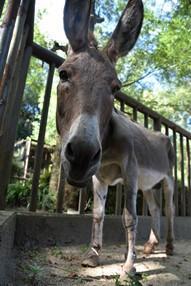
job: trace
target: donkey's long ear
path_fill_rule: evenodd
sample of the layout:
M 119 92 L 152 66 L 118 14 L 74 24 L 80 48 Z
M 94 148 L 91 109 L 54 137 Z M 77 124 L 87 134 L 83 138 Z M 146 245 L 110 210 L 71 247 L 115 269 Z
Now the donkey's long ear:
M 73 51 L 77 52 L 82 50 L 86 48 L 88 44 L 88 31 L 90 12 L 91 4 L 91 0 L 66 0 L 65 4 L 64 13 L 64 27 L 66 35 L 73 50 Z
M 125 56 L 133 47 L 139 35 L 142 26 L 143 18 L 143 5 L 142 0 L 129 0 L 129 1 L 125 9 L 122 14 L 118 23 L 113 33 L 111 38 L 108 43 L 105 49 L 109 57 L 112 62 L 116 62 L 118 57 Z

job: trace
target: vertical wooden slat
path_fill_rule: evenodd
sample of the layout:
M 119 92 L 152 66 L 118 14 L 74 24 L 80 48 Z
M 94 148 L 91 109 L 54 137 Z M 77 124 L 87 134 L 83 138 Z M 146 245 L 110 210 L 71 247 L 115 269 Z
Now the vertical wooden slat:
M 167 125 L 165 125 L 165 133 L 168 137 L 169 135 L 169 129 Z
M 3 20 L 3 22 L 0 28 L 0 36 L 1 34 L 0 43 L 0 84 L 1 86 L 2 77 L 9 49 L 13 33 L 13 31 L 15 24 L 17 14 L 20 2 L 20 0 L 10 0 L 8 4 L 7 11 Z M 0 98 L 1 96 L 1 91 L 0 93 Z
M 9 114 L 8 109 L 10 110 L 10 100 L 12 105 L 14 104 L 13 97 L 13 92 L 15 92 L 17 82 L 15 78 L 19 77 L 18 69 L 19 63 L 19 58 L 22 57 L 23 50 L 25 47 L 28 35 L 25 34 L 29 33 L 30 25 L 34 24 L 29 22 L 30 14 L 28 13 L 29 5 L 30 1 L 23 1 L 19 8 L 17 19 L 13 34 L 13 37 L 11 41 L 10 48 L 7 46 L 6 52 L 8 54 L 7 58 L 6 65 L 5 64 L 6 55 L 2 53 L 0 56 L 0 60 L 2 60 L 0 64 L 0 136 L 4 127 L 5 117 Z M 0 50 L 4 51 L 4 47 L 0 46 Z M 3 38 L 0 44 L 4 45 L 3 44 Z M 8 52 L 8 48 L 9 48 L 9 53 Z
M 190 217 L 191 215 L 191 163 L 190 159 L 191 161 L 190 150 L 190 142 L 188 138 L 186 140 L 186 144 L 187 160 L 187 169 L 188 177 L 187 175 L 188 185 L 188 195 L 189 193 L 188 198 L 188 212 L 187 212 Z
M 142 201 L 143 199 L 142 204 L 142 215 L 147 216 L 148 214 L 148 206 L 146 201 L 143 195 L 142 197 Z M 144 113 L 144 125 L 147 129 L 148 127 L 148 121 L 149 119 L 148 114 Z
M 177 134 L 175 130 L 173 128 L 173 146 L 175 154 L 174 171 L 174 195 L 175 211 L 175 215 L 178 216 L 179 214 L 179 192 L 178 188 L 177 171 L 178 171 L 177 168 L 178 167 L 177 160 Z
M 143 199 L 142 197 L 143 200 L 142 205 L 142 214 L 143 216 L 147 216 L 148 214 L 148 206 L 146 201 L 143 195 Z
M 133 120 L 137 122 L 137 109 L 135 108 L 133 108 Z
M 25 157 L 24 170 L 23 174 L 23 178 L 25 179 L 27 178 L 27 174 L 28 168 L 29 160 L 31 145 L 31 139 L 29 139 L 26 141 L 26 145 L 25 149 L 26 147 Z
M 148 114 L 144 113 L 144 125 L 147 129 L 148 127 Z
M 185 191 L 185 181 L 184 164 L 184 149 L 183 136 L 184 135 L 180 134 L 180 156 L 181 162 L 180 160 L 181 176 L 181 205 L 180 203 L 181 207 L 181 215 L 184 216 L 186 215 L 186 208 Z
M 124 111 L 124 106 L 125 108 L 124 101 L 120 101 L 120 109 L 123 113 Z
M 161 119 L 159 118 L 154 118 L 153 121 L 153 127 L 155 131 L 161 131 Z
M 121 184 L 117 184 L 116 189 L 116 196 L 115 211 L 115 215 L 121 215 L 122 203 L 122 192 L 123 194 L 122 190 L 122 186 Z
M 17 87 L 15 91 L 15 95 L 11 94 L 14 98 L 14 104 L 10 113 L 11 117 L 10 119 L 7 115 L 7 120 L 3 134 L 0 137 L 0 151 L 1 149 L 0 156 L 0 209 L 5 209 L 5 200 L 6 192 L 11 172 L 11 168 L 12 158 L 14 147 L 14 143 L 16 135 L 16 126 L 18 121 L 19 111 L 20 107 L 26 79 L 29 63 L 32 52 L 32 48 L 28 47 L 25 51 L 23 58 L 23 62 L 20 69 L 18 70 L 19 80 Z
M 38 188 L 39 183 L 41 166 L 43 154 L 43 149 L 47 120 L 49 107 L 51 92 L 53 79 L 55 67 L 54 63 L 49 66 L 49 70 L 47 80 L 45 93 L 43 106 L 41 119 L 40 124 L 40 128 L 38 138 L 38 142 L 35 155 L 35 159 L 33 177 L 32 182 L 31 197 L 31 201 L 29 209 L 31 211 L 36 211 L 37 206 Z
M 57 204 L 56 209 L 57 213 L 62 213 L 63 209 L 64 196 L 65 186 L 65 179 L 64 170 L 61 163 L 60 165 L 59 180 L 57 194 Z
M 155 131 L 161 131 L 161 119 L 160 117 L 158 118 L 154 118 L 153 121 L 153 127 Z M 159 198 L 160 210 L 162 216 L 163 204 L 163 191 L 162 187 L 159 191 Z
M 6 99 L 0 107 L 0 176 L 0 208 L 4 210 L 5 204 L 5 199 L 7 187 L 10 179 L 12 158 L 14 147 L 14 143 L 16 135 L 16 129 L 20 107 L 26 79 L 29 63 L 32 52 L 32 47 L 27 47 L 26 45 L 30 27 L 34 23 L 29 23 L 30 16 L 28 12 L 30 1 L 27 3 L 23 1 L 19 9 L 20 13 L 20 17 L 17 22 L 14 32 L 15 38 L 13 38 L 12 44 L 10 48 L 8 56 L 6 72 L 4 74 L 5 76 L 3 82 L 1 80 L 1 98 Z M 23 17 L 21 20 L 21 14 Z M 22 34 L 19 33 L 22 31 Z
M 85 208 L 87 200 L 87 192 L 86 188 L 81 188 L 80 190 L 79 197 L 79 201 L 78 210 L 79 214 L 84 214 L 85 212 Z

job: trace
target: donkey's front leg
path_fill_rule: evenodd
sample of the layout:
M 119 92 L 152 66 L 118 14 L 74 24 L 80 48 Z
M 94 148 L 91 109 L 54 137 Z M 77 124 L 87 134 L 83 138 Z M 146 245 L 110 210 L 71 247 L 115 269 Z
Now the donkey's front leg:
M 122 273 L 120 277 L 120 280 L 124 280 L 127 276 L 129 274 L 133 274 L 137 271 L 136 270 L 134 266 L 134 262 L 136 257 L 135 248 L 136 233 L 137 221 L 136 206 L 137 192 L 136 183 L 131 181 L 131 185 L 128 181 L 128 183 L 125 187 L 125 198 L 123 214 L 123 223 L 125 230 L 127 247 L 128 247 L 127 253 L 127 257 L 124 265 Z
M 86 254 L 82 263 L 83 266 L 95 267 L 100 264 L 99 263 L 99 256 L 102 246 L 103 223 L 104 220 L 105 208 L 106 197 L 107 197 L 108 186 L 99 181 L 94 175 L 93 180 L 94 197 L 93 212 L 93 216 L 92 233 L 92 237 L 91 241 L 90 248 Z

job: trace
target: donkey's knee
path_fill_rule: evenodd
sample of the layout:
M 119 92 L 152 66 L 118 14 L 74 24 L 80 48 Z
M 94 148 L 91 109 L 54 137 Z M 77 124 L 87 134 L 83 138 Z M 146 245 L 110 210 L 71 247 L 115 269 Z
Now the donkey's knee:
M 125 229 L 129 229 L 133 230 L 136 229 L 138 218 L 137 220 L 137 215 L 135 214 L 131 214 L 126 210 L 128 209 L 124 208 L 122 217 L 123 225 Z

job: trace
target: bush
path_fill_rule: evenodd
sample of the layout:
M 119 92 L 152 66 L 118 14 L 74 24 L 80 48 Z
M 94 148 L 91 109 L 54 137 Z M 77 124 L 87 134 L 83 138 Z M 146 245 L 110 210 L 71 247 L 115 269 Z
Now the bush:
M 49 190 L 49 186 L 50 176 L 51 174 L 49 170 L 48 169 L 44 169 L 42 172 L 41 177 L 40 175 L 39 189 L 38 196 L 39 194 L 38 203 L 39 201 L 38 206 L 39 209 L 48 210 L 52 210 L 55 208 L 56 198 L 56 193 Z
M 9 207 L 27 207 L 29 206 L 31 193 L 32 183 L 31 178 L 30 180 L 22 181 L 18 181 L 9 184 L 7 192 L 7 196 L 6 200 Z M 43 170 L 40 177 L 38 195 L 38 209 L 49 210 L 54 210 L 55 206 L 56 198 L 56 193 L 49 191 L 49 186 L 50 174 L 49 170 L 45 169 L 46 170 Z
M 17 181 L 17 182 L 9 184 L 7 192 L 7 196 L 6 201 L 7 199 L 7 205 L 10 207 L 28 207 L 30 197 L 31 187 L 31 181 Z

